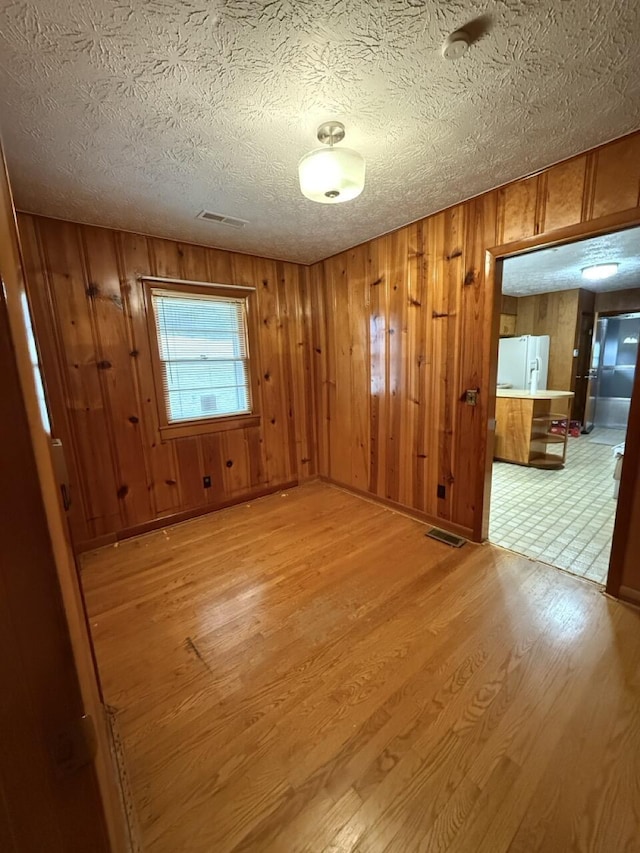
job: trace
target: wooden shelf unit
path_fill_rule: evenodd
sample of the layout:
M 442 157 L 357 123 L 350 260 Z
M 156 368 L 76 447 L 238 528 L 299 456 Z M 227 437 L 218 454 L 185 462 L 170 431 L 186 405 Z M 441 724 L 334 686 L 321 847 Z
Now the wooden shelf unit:
M 554 469 L 562 469 L 566 460 L 570 406 L 573 395 L 568 392 L 566 396 L 545 398 L 521 396 L 498 396 L 496 403 L 496 436 L 494 456 L 497 460 L 535 467 Z M 565 420 L 567 425 L 563 435 L 549 432 L 552 422 Z M 561 447 L 561 452 L 550 452 L 550 446 Z

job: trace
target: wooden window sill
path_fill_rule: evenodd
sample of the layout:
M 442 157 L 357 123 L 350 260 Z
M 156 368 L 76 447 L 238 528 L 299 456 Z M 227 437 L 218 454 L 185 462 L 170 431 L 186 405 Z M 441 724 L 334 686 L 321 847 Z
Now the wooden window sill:
M 187 421 L 174 424 L 159 426 L 159 432 L 163 440 L 169 440 L 206 434 L 259 426 L 261 421 L 260 415 L 254 414 L 244 415 L 198 421 Z

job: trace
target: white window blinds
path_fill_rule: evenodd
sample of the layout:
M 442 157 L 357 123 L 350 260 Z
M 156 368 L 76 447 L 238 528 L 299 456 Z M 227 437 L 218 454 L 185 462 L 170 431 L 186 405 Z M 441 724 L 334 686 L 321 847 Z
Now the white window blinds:
M 205 419 L 251 413 L 251 404 L 245 299 L 220 296 L 152 289 L 151 294 L 157 334 L 162 383 L 168 423 Z

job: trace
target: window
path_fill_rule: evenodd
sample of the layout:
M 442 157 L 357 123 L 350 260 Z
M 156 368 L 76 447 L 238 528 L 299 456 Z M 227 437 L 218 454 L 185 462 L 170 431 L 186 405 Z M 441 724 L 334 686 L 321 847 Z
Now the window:
M 247 294 L 233 289 L 226 290 L 212 286 L 148 285 L 147 290 L 155 374 L 161 430 L 173 431 L 176 436 L 208 431 L 207 424 L 212 428 L 230 428 L 229 419 L 246 419 L 252 415 L 252 393 L 249 355 Z
M 26 293 L 22 292 L 21 300 L 23 313 L 27 336 L 30 358 L 33 370 L 35 383 L 36 393 L 42 425 L 47 434 L 51 435 L 51 424 L 42 376 L 42 371 L 39 359 L 38 351 L 34 334 L 32 319 Z

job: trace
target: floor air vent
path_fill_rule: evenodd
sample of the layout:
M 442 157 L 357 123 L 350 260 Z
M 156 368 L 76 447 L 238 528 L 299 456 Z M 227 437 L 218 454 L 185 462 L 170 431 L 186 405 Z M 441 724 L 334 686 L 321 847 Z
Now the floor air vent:
M 462 547 L 466 541 L 465 539 L 456 535 L 434 527 L 429 530 L 425 535 L 428 537 L 432 538 L 456 548 Z

